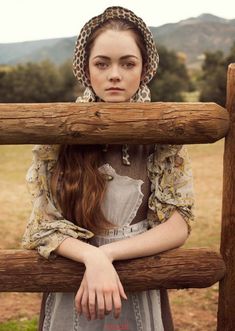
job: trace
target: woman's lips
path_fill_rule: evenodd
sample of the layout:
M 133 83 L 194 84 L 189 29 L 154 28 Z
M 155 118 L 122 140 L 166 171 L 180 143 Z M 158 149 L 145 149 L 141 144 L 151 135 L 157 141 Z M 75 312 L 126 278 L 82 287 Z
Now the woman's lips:
M 112 87 L 105 90 L 108 91 L 122 91 L 125 90 L 117 87 Z

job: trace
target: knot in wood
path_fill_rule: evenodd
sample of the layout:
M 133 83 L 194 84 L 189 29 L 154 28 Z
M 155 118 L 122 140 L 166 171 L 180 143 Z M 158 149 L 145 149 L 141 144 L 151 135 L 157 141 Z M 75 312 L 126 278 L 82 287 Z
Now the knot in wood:
M 78 131 L 73 131 L 75 132 L 71 132 L 71 136 L 74 137 L 81 137 L 82 136 L 80 132 Z
M 183 135 L 185 130 L 184 129 L 184 125 L 182 124 L 180 125 L 178 125 L 175 129 L 175 133 L 178 135 Z
M 96 111 L 95 113 L 95 117 L 96 116 L 100 118 L 101 116 L 101 115 L 100 111 Z

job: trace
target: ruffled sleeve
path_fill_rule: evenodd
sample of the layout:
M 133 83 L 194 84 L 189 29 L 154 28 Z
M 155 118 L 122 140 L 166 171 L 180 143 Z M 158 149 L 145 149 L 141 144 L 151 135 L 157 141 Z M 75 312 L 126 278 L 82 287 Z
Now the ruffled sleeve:
M 189 232 L 191 229 L 190 223 L 194 218 L 193 208 L 194 204 L 194 196 L 192 172 L 186 147 L 181 145 L 155 145 L 155 152 L 149 156 L 147 164 L 149 178 L 151 182 L 151 194 L 148 201 L 150 212 L 150 225 L 153 226 L 169 219 L 175 210 L 179 212 L 187 223 Z
M 82 228 L 63 218 L 60 210 L 56 207 L 51 195 L 49 182 L 52 169 L 56 162 L 58 155 L 59 145 L 36 145 L 33 149 L 33 162 L 27 173 L 26 178 L 28 189 L 31 195 L 32 204 L 33 206 L 29 221 L 24 234 L 22 242 L 23 248 L 30 249 L 37 249 L 40 255 L 44 256 L 46 258 L 51 258 L 57 255 L 53 252 L 66 238 L 70 237 L 84 239 L 90 239 L 94 234 L 86 229 Z

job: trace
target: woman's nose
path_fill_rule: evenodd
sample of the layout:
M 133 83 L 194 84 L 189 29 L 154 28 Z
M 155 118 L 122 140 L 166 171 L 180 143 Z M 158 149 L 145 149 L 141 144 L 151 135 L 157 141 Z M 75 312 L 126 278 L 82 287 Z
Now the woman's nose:
M 110 69 L 109 73 L 108 78 L 110 81 L 119 81 L 121 80 L 121 76 L 119 68 L 116 66 L 112 66 Z

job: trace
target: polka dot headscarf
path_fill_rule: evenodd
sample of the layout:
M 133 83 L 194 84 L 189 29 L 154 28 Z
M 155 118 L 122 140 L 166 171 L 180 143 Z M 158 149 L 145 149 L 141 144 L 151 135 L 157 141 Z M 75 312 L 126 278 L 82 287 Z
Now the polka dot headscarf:
M 146 68 L 146 73 L 142 81 L 142 83 L 148 84 L 155 74 L 158 66 L 159 59 L 155 43 L 151 32 L 147 26 L 142 19 L 138 17 L 131 11 L 127 9 L 120 7 L 108 7 L 103 13 L 91 19 L 85 24 L 80 33 L 77 39 L 74 57 L 73 62 L 73 68 L 74 74 L 80 83 L 84 85 L 85 87 L 89 86 L 89 81 L 85 73 L 85 47 L 87 40 L 95 29 L 99 27 L 103 23 L 108 20 L 113 18 L 117 18 L 124 19 L 135 24 L 143 36 L 146 44 L 147 53 L 148 57 Z

